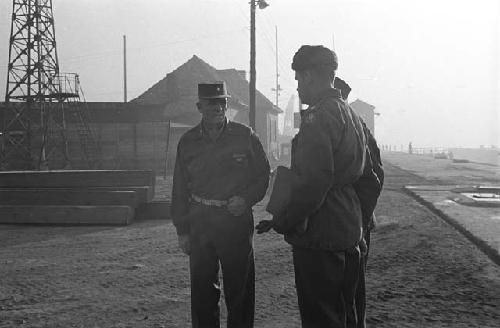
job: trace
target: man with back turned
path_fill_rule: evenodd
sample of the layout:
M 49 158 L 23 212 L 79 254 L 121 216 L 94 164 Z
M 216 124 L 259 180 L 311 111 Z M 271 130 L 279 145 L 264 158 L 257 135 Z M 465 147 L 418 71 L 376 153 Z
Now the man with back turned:
M 270 223 L 262 222 L 257 226 L 259 232 L 266 231 L 270 225 L 278 232 L 285 234 L 285 240 L 292 245 L 297 293 L 301 319 L 303 327 L 354 327 L 356 323 L 356 315 L 354 305 L 354 298 L 360 263 L 360 251 L 359 244 L 362 239 L 362 216 L 360 203 L 353 185 L 363 173 L 367 156 L 367 145 L 361 121 L 349 106 L 342 100 L 340 91 L 334 88 L 334 81 L 338 63 L 336 53 L 322 46 L 306 46 L 301 47 L 294 56 L 292 65 L 298 85 L 298 91 L 301 102 L 310 106 L 302 113 L 300 129 L 292 142 L 291 169 L 293 176 L 289 203 L 281 213 L 275 215 Z
M 353 184 L 361 203 L 362 212 L 363 234 L 365 248 L 362 252 L 361 263 L 355 298 L 355 302 L 357 318 L 357 327 L 362 328 L 366 327 L 366 288 L 365 283 L 366 267 L 370 248 L 371 232 L 375 225 L 376 220 L 374 212 L 377 202 L 382 190 L 384 181 L 384 172 L 379 148 L 373 134 L 363 121 L 363 128 L 367 142 L 370 158 L 371 165 L 365 165 L 365 169 L 362 176 Z M 348 96 L 351 90 L 350 86 L 343 80 L 336 76 L 334 86 L 341 91 L 342 98 L 347 102 Z

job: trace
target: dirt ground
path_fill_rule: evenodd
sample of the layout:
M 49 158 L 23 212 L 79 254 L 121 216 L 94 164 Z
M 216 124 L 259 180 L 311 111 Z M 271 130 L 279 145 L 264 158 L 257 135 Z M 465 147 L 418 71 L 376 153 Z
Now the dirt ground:
M 0 327 L 190 327 L 188 260 L 178 249 L 174 227 L 169 221 L 142 221 L 127 227 L 56 227 L 0 226 Z M 377 210 L 379 224 L 372 236 L 372 247 L 368 268 L 367 286 L 368 292 L 368 327 L 500 327 L 500 269 L 464 237 L 400 189 L 405 184 L 429 184 L 429 181 L 386 162 L 387 183 Z M 293 277 L 290 247 L 275 233 L 255 236 L 256 264 L 256 327 L 300 327 Z M 267 217 L 262 204 L 255 208 L 256 222 Z M 161 199 L 169 188 L 160 186 Z

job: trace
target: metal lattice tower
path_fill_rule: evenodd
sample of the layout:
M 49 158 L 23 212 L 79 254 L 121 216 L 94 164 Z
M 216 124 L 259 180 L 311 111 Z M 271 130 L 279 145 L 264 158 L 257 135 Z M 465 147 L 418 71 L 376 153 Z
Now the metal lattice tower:
M 2 113 L 2 148 L 0 154 L 0 169 L 47 169 L 51 158 L 59 158 L 59 162 L 64 162 L 63 167 L 69 167 L 68 142 L 66 136 L 65 107 L 69 107 L 71 115 L 76 116 L 78 132 L 84 153 L 91 167 L 90 155 L 97 156 L 97 148 L 88 125 L 81 111 L 85 106 L 74 105 L 80 102 L 79 92 L 80 88 L 77 74 L 61 74 L 59 70 L 52 5 L 52 0 L 13 0 L 13 4 L 7 80 L 5 99 L 5 107 Z M 93 144 L 86 149 L 84 145 Z M 90 148 L 93 154 L 87 153 Z M 65 102 L 72 102 L 65 106 Z

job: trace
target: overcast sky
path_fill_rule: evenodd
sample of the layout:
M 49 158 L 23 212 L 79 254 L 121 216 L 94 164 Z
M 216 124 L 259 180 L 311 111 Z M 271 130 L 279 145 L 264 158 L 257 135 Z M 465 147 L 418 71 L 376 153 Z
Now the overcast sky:
M 361 99 L 375 106 L 380 115 L 376 119 L 376 135 L 380 144 L 407 145 L 410 140 L 416 146 L 473 146 L 499 144 L 500 108 L 500 2 L 495 0 L 267 0 L 270 6 L 257 12 L 257 87 L 274 102 L 275 66 L 275 26 L 278 26 L 278 52 L 281 88 L 280 105 L 285 105 L 292 94 L 297 90 L 290 64 L 294 53 L 303 44 L 322 44 L 329 47 L 334 45 L 340 61 L 338 75 L 348 81 L 353 89 L 350 100 Z M 128 53 L 128 99 L 136 97 L 195 54 L 218 69 L 233 68 L 249 70 L 249 0 L 53 0 L 60 71 L 79 73 L 87 101 L 121 101 L 123 97 L 122 84 L 122 35 L 127 35 Z M 0 99 L 4 99 L 8 56 L 8 43 L 12 0 L 0 0 Z

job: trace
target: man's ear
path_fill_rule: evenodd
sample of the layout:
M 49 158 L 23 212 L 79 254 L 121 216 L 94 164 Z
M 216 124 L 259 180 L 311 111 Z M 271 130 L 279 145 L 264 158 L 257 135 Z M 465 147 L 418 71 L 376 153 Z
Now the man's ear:
M 308 69 L 309 70 L 304 70 L 303 73 L 304 82 L 308 85 L 312 83 L 313 79 L 313 75 L 312 71 Z
M 202 113 L 201 107 L 201 103 L 199 102 L 197 102 L 196 105 L 197 108 L 200 113 Z

